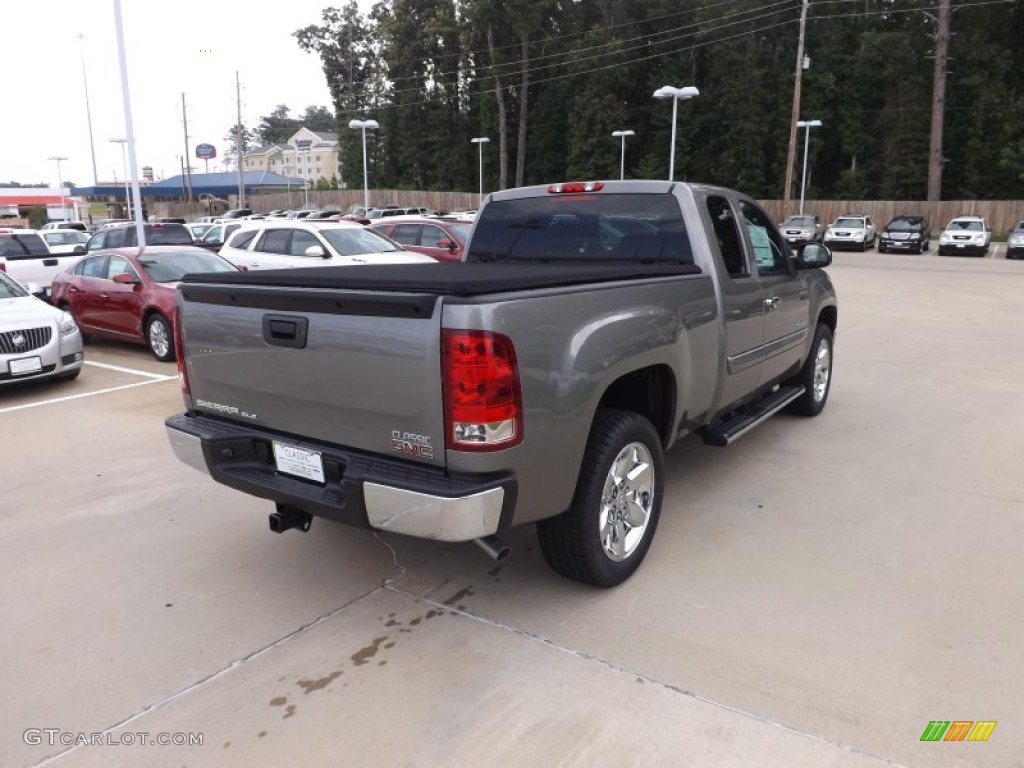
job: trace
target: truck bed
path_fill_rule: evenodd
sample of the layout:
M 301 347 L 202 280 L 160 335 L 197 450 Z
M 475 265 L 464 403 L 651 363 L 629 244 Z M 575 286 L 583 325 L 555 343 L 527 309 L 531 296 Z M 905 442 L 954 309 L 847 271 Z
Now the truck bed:
M 597 263 L 592 261 L 571 263 L 450 262 L 433 264 L 345 266 L 186 275 L 182 282 L 186 284 L 211 284 L 233 286 L 274 287 L 305 289 L 338 289 L 429 294 L 467 297 L 495 293 L 654 277 L 701 274 L 702 270 L 693 264 L 676 262 L 644 263 Z

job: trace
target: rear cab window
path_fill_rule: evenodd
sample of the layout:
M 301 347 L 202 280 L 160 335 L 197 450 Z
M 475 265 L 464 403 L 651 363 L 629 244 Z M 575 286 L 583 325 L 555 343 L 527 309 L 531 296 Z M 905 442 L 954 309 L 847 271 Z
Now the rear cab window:
M 693 263 L 692 250 L 679 205 L 675 197 L 665 194 L 604 194 L 598 193 L 551 194 L 547 196 L 493 201 L 483 209 L 470 245 L 467 261 L 574 261 L 670 263 Z M 626 221 L 633 222 L 629 227 L 622 225 Z
M 40 235 L 33 232 L 22 233 L 11 232 L 9 233 L 0 233 L 0 255 L 10 260 L 32 259 L 50 256 L 48 247 Z

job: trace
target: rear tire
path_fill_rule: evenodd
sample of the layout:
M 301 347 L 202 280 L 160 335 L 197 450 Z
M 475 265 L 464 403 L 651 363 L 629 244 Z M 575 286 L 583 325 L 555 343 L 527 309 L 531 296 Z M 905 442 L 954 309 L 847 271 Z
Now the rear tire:
M 151 352 L 158 361 L 165 362 L 171 362 L 175 360 L 175 351 L 172 333 L 170 325 L 164 316 L 158 313 L 154 313 L 146 320 L 145 331 L 146 340 Z
M 828 396 L 832 379 L 833 347 L 833 335 L 829 327 L 822 323 L 818 323 L 808 357 L 800 371 L 791 381 L 791 383 L 804 386 L 805 393 L 786 408 L 788 412 L 805 416 L 816 416 L 824 409 Z
M 604 409 L 598 411 L 592 426 L 572 503 L 566 513 L 537 523 L 540 550 L 549 566 L 563 577 L 597 586 L 607 587 L 619 585 L 635 572 L 647 554 L 659 521 L 663 492 L 664 455 L 660 437 L 649 420 L 634 412 Z

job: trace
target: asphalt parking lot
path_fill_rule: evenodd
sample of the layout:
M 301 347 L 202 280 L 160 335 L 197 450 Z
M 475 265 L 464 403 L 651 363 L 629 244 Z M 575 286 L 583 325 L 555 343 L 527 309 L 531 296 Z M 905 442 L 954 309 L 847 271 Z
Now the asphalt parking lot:
M 639 573 L 617 590 L 595 590 L 557 578 L 543 563 L 529 527 L 509 536 L 513 556 L 498 566 L 471 544 L 452 546 L 374 534 L 316 521 L 308 534 L 267 531 L 268 504 L 222 487 L 173 459 L 162 420 L 182 407 L 174 366 L 155 362 L 144 348 L 100 342 L 86 347 L 88 365 L 77 381 L 0 389 L 2 460 L 0 557 L 3 675 L 1 766 L 155 766 L 1019 766 L 1024 752 L 1024 557 L 1024 410 L 1018 400 L 1024 373 L 1024 262 L 1006 262 L 998 245 L 987 259 L 840 253 L 830 271 L 841 299 L 834 380 L 828 408 L 815 420 L 780 415 L 726 450 L 687 440 L 669 453 L 664 512 L 653 548 Z M 933 720 L 998 722 L 987 742 L 921 742 Z

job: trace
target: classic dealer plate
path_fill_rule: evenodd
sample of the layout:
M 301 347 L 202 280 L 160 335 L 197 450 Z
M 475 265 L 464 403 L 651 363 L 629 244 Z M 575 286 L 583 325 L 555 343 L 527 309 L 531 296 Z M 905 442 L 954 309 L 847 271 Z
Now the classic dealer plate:
M 34 357 L 24 358 L 9 361 L 9 371 L 12 376 L 21 375 L 41 371 L 42 367 L 40 357 L 36 356 Z
M 324 475 L 322 459 L 319 452 L 308 450 L 277 441 L 273 441 L 273 446 L 276 468 L 280 472 L 322 483 L 324 482 Z

